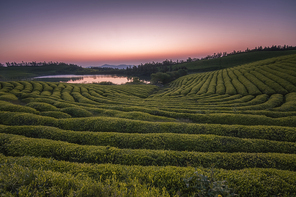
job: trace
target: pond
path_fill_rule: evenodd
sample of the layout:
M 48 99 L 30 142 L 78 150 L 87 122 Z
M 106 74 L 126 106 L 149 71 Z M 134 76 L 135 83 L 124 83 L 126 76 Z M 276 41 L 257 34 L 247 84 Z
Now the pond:
M 43 76 L 35 77 L 32 79 L 39 81 L 57 82 L 76 83 L 84 84 L 89 83 L 94 83 L 107 82 L 111 82 L 114 84 L 118 84 L 118 85 L 127 83 L 128 82 L 132 82 L 132 78 L 130 77 L 125 76 L 109 75 L 50 75 L 46 76 Z M 150 83 L 149 81 L 145 80 L 139 80 L 147 84 Z

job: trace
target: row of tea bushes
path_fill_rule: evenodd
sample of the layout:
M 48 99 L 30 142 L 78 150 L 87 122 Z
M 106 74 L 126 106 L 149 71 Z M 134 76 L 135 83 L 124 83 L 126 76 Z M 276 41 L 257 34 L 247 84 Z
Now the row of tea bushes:
M 0 181 L 1 187 L 0 191 L 3 196 L 100 196 L 104 197 L 115 196 L 144 196 L 148 197 L 152 196 L 169 197 L 169 193 L 154 187 L 150 187 L 146 185 L 142 185 L 137 179 L 128 179 L 121 181 L 119 181 L 114 178 L 110 178 L 103 181 L 97 181 L 80 174 L 76 176 L 75 175 L 63 172 L 57 172 L 39 169 L 34 169 L 15 164 L 9 164 L 5 163 L 0 165 Z
M 35 109 L 27 106 L 17 105 L 11 103 L 6 101 L 1 101 L 0 99 L 0 111 L 17 112 L 24 112 L 28 113 L 39 114 L 39 113 L 40 112 Z
M 54 126 L 66 130 L 86 131 L 105 132 L 137 133 L 174 133 L 197 134 L 213 134 L 223 136 L 228 136 L 244 138 L 253 138 L 274 140 L 296 142 L 296 130 L 292 127 L 264 126 L 254 126 L 232 125 L 206 124 L 181 123 L 169 122 L 154 122 L 131 120 L 118 118 L 100 117 L 79 118 L 57 119 L 50 117 L 39 116 L 34 114 L 7 112 L 0 112 L 0 124 L 9 125 L 33 125 Z
M 255 83 L 257 88 L 264 94 L 268 94 L 269 95 L 274 94 L 277 92 L 269 86 L 263 82 L 250 72 L 248 71 L 244 68 L 239 68 L 241 69 L 238 69 L 248 80 Z
M 232 68 L 232 69 L 234 73 L 237 77 L 239 81 L 241 81 L 243 85 L 244 85 L 248 92 L 248 94 L 255 95 L 261 94 L 261 92 L 257 86 L 255 86 L 253 82 L 248 79 L 237 69 Z
M 170 165 L 175 166 L 191 166 L 196 167 L 200 166 L 208 168 L 213 164 L 218 168 L 229 169 L 258 168 L 272 168 L 284 170 L 296 171 L 296 154 L 268 153 L 232 153 L 210 152 L 194 152 L 182 151 L 160 150 L 136 149 L 120 149 L 108 146 L 96 146 L 80 145 L 64 142 L 45 139 L 28 138 L 21 136 L 1 133 L 0 137 L 1 153 L 12 156 L 30 156 L 51 158 L 74 162 L 99 163 L 109 163 L 125 165 L 138 165 L 147 166 L 151 165 L 160 166 L 166 166 Z
M 142 183 L 158 188 L 165 188 L 172 196 L 178 192 L 182 194 L 188 194 L 188 191 L 183 179 L 188 177 L 192 177 L 193 173 L 197 171 L 202 174 L 208 175 L 211 173 L 206 169 L 202 168 L 166 166 L 167 167 L 155 166 L 132 166 L 108 164 L 93 164 L 58 161 L 53 159 L 30 157 L 7 157 L 0 154 L 0 163 L 8 165 L 19 165 L 25 168 L 29 167 L 31 169 L 42 169 L 45 171 L 50 171 L 74 175 L 77 177 L 81 176 L 88 177 L 96 181 L 104 181 L 110 177 L 115 176 L 119 182 L 127 180 L 137 179 Z M 218 180 L 226 180 L 230 188 L 232 188 L 241 196 L 255 197 L 262 196 L 264 197 L 282 195 L 280 196 L 295 196 L 296 194 L 295 186 L 296 178 L 296 172 L 267 168 L 269 169 L 255 168 L 248 168 L 241 170 L 231 170 L 215 169 L 215 175 Z M 193 184 L 197 184 L 198 180 L 192 179 Z
M 209 100 L 200 98 L 196 103 L 189 103 L 185 106 L 193 111 L 196 109 L 203 110 L 215 110 L 217 111 L 226 110 L 230 111 L 259 110 L 271 109 L 283 105 L 283 109 L 293 110 L 293 105 L 290 101 L 289 103 L 284 102 L 283 95 L 277 94 L 273 94 L 269 99 L 267 95 L 263 94 L 255 97 L 251 95 L 241 97 L 241 95 L 233 95 L 236 97 L 230 96 L 223 99 L 226 101 L 220 100 L 216 100 L 216 102 L 209 97 Z M 156 111 L 160 115 L 172 118 L 184 118 L 182 114 L 173 114 L 173 112 L 170 105 L 174 105 L 176 107 L 180 107 L 180 101 L 176 102 L 171 99 L 167 99 L 167 103 L 160 107 L 164 110 L 159 110 L 155 107 L 159 101 L 151 99 L 142 106 L 140 110 L 144 109 L 145 110 L 140 112 L 150 113 L 152 115 L 157 115 L 153 112 Z M 86 92 L 80 93 L 80 89 L 87 89 L 80 87 L 78 92 L 71 92 L 77 100 L 79 102 L 73 102 L 72 98 L 66 99 L 68 105 L 72 105 L 75 103 L 75 107 L 79 106 L 81 108 L 86 106 L 86 104 L 90 105 L 95 106 L 99 104 L 102 107 L 108 108 L 108 105 L 97 96 L 92 96 L 93 100 L 90 99 L 84 96 L 90 94 Z M 25 102 L 29 102 L 28 105 L 34 107 L 34 103 L 39 102 L 40 104 L 45 102 L 49 104 L 53 104 L 59 101 L 66 101 L 59 97 L 59 98 L 51 95 L 50 97 L 45 97 L 36 93 L 37 94 L 25 93 L 15 93 Z M 4 100 L 19 100 L 14 94 L 7 93 L 1 96 Z M 66 86 L 67 91 L 63 91 L 68 94 L 69 94 L 71 88 L 75 89 L 76 86 Z M 115 105 L 119 102 L 110 100 L 109 104 Z M 121 105 L 128 107 L 131 105 L 125 104 L 121 101 Z M 41 111 L 47 110 L 44 108 L 40 108 Z M 151 110 L 151 104 L 155 109 Z M 119 98 L 124 94 L 116 96 Z M 139 104 L 144 103 L 139 100 Z M 36 107 L 37 111 L 39 109 L 37 105 Z M 49 111 L 55 111 L 55 108 Z M 188 113 L 183 109 L 184 113 Z M 191 114 L 190 110 L 186 110 Z M 37 90 L 34 92 L 40 92 Z M 240 96 L 236 99 L 234 98 Z M 51 106 L 53 108 L 56 106 Z M 142 120 L 144 118 L 139 118 Z M 17 85 L 14 87 L 18 87 Z
M 278 58 L 273 58 L 266 60 L 231 68 L 211 72 L 188 75 L 182 77 L 172 82 L 170 90 L 162 96 L 185 95 L 192 95 L 223 94 L 233 95 L 238 94 L 244 95 L 273 94 L 277 93 L 281 94 L 285 94 L 296 91 L 295 76 L 293 76 L 293 67 L 287 67 L 279 73 L 278 67 L 283 64 L 282 60 L 286 61 L 295 59 L 295 55 L 291 55 L 287 56 L 283 56 Z M 181 91 L 183 87 L 184 91 Z
M 270 152 L 279 153 L 289 153 L 291 154 L 296 153 L 296 142 L 284 142 L 256 139 L 245 139 L 233 137 L 227 137 L 212 135 L 196 135 L 182 134 L 162 133 L 158 134 L 154 133 L 142 134 L 115 133 L 101 132 L 88 132 L 84 131 L 82 132 L 67 130 L 62 130 L 54 127 L 36 126 L 8 126 L 0 125 L 0 133 L 13 134 L 36 138 L 42 138 L 73 143 L 86 145 L 107 146 L 111 146 L 120 148 L 137 149 L 173 150 L 180 151 L 216 152 L 230 152 L 266 153 Z
M 282 105 L 277 108 L 272 109 L 274 110 L 285 111 L 296 111 L 296 92 L 291 92 L 293 93 L 290 93 L 285 96 L 285 100 L 286 102 Z
M 178 115 L 178 119 L 187 119 L 195 123 L 223 124 L 233 125 L 237 124 L 238 125 L 266 125 L 285 126 L 289 126 L 291 127 L 296 126 L 296 116 L 284 117 L 276 118 L 272 118 L 261 115 L 243 114 L 218 113 L 208 114 L 188 114 L 182 113 L 184 114 L 174 114 L 171 116 Z M 92 114 L 86 110 L 78 108 L 67 108 L 62 110 L 62 112 L 68 113 L 72 116 L 77 116 L 81 115 L 85 116 L 89 116 Z M 37 116 L 39 115 L 15 113 L 11 112 L 1 112 L 0 116 L 7 116 L 8 120 L 3 120 L 9 124 L 9 116 L 18 116 L 23 115 L 23 118 L 19 117 L 19 119 L 27 119 L 24 117 L 29 116 L 33 119 L 38 119 L 42 118 Z M 59 120 L 59 124 L 67 125 L 66 121 L 67 122 L 79 122 L 83 119 L 67 119 L 63 120 Z M 136 118 L 141 119 L 141 116 L 148 117 L 148 116 L 154 120 L 153 116 L 143 113 L 136 113 L 137 116 L 132 116 L 129 118 Z M 109 117 L 90 117 L 89 120 L 98 119 L 98 120 Z M 132 122 L 137 120 L 123 119 L 119 121 L 126 122 Z M 27 124 L 29 123 L 18 123 L 16 120 L 13 124 L 16 125 Z M 171 121 L 173 119 L 160 118 L 159 119 L 167 120 Z M 111 120 L 116 120 L 116 118 L 108 118 Z M 89 127 L 86 124 L 85 127 Z M 84 130 L 90 130 L 85 128 Z M 45 121 L 46 117 L 43 118 Z M 119 117 L 124 117 L 123 115 Z M 109 124 L 108 122 L 104 124 Z M 134 132 L 133 130 L 129 132 Z M 79 126 L 83 127 L 84 125 Z
M 72 113 L 72 111 L 68 114 L 74 117 L 84 117 L 93 116 L 88 112 L 92 112 L 96 115 L 100 115 L 115 117 L 125 117 L 129 119 L 148 120 L 152 121 L 156 120 L 165 121 L 175 121 L 170 118 L 180 119 L 184 119 L 188 118 L 188 113 L 190 116 L 194 116 L 194 111 L 196 114 L 196 110 L 174 110 L 178 112 L 175 112 L 169 109 L 162 110 L 154 108 L 121 106 L 104 105 L 88 107 L 79 106 L 75 105 L 65 102 L 61 102 L 48 99 L 34 99 L 35 101 L 27 104 L 28 107 L 34 108 L 40 111 L 49 111 L 64 110 L 62 108 L 71 107 L 75 111 L 75 107 L 79 112 Z M 267 95 L 259 95 L 254 99 L 248 102 L 239 101 L 242 100 L 247 99 L 248 96 L 239 98 L 237 101 L 241 103 L 225 104 L 219 103 L 219 107 L 214 106 L 205 104 L 201 105 L 200 110 L 205 108 L 207 113 L 224 113 L 222 112 L 231 113 L 235 108 L 236 114 L 238 113 L 242 114 L 244 113 L 251 114 L 258 114 L 276 118 L 279 117 L 291 116 L 295 116 L 295 114 L 291 114 L 291 112 L 287 114 L 269 111 L 265 110 L 264 114 L 261 109 L 270 108 L 277 106 L 283 99 L 283 95 L 272 95 L 270 99 L 266 102 L 261 104 L 255 104 L 262 101 L 259 100 L 266 99 Z M 274 108 L 274 110 L 283 109 L 288 109 L 293 110 L 294 102 L 292 99 L 288 100 L 286 99 L 287 102 L 279 108 Z M 123 111 L 126 112 L 139 111 L 141 114 L 138 113 L 137 116 L 131 116 L 131 114 L 121 112 Z M 294 93 L 290 93 L 285 97 L 289 98 Z M 212 112 L 209 110 L 211 107 L 216 109 Z M 193 117 L 190 121 L 196 122 Z M 87 110 L 83 112 L 85 113 L 80 113 L 81 110 Z M 15 109 L 17 109 L 19 105 L 15 105 Z M 251 109 L 257 109 L 252 111 Z M 258 112 L 259 109 L 262 112 Z M 5 111 L 10 111 L 8 110 L 2 110 Z M 244 111 L 248 110 L 248 112 Z M 151 117 L 147 117 L 151 115 Z

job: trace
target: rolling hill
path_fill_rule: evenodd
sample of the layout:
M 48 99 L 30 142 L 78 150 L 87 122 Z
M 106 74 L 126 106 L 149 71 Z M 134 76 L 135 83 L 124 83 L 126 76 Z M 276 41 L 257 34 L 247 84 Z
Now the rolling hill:
M 202 181 L 194 176 L 194 172 L 210 177 L 213 168 L 216 180 L 227 180 L 228 186 L 241 196 L 296 196 L 296 177 L 296 54 L 291 55 L 278 56 L 254 62 L 242 64 L 214 71 L 186 75 L 174 81 L 167 87 L 162 88 L 152 85 L 118 85 L 72 84 L 53 82 L 23 81 L 14 81 L 0 82 L 0 181 L 3 186 L 2 193 L 16 195 L 20 193 L 36 195 L 81 195 L 85 194 L 107 196 L 115 195 L 128 196 L 169 196 L 192 195 L 195 191 L 192 185 L 198 185 Z M 183 179 L 193 176 L 188 186 Z

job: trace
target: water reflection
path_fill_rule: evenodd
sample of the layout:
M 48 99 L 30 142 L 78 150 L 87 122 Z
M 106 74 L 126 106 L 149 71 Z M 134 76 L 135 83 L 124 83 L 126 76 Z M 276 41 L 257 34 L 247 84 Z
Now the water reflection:
M 44 76 L 36 77 L 33 79 L 40 81 L 62 82 L 71 83 L 77 83 L 82 84 L 91 83 L 110 82 L 114 83 L 115 84 L 124 84 L 128 82 L 132 82 L 132 78 L 127 77 L 127 76 L 107 75 L 47 75 L 49 76 Z M 145 83 L 149 83 L 149 81 L 146 81 L 140 80 Z

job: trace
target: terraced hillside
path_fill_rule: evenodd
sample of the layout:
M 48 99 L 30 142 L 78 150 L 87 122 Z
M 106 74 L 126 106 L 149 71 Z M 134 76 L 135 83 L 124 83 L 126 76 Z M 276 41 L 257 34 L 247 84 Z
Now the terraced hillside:
M 55 195 L 146 196 L 193 195 L 193 185 L 200 182 L 194 177 L 187 188 L 184 178 L 192 177 L 195 171 L 210 176 L 209 169 L 214 168 L 217 180 L 227 180 L 229 187 L 242 196 L 296 196 L 296 55 L 278 57 L 236 67 L 210 72 L 187 75 L 172 82 L 169 87 L 164 89 L 151 85 L 118 85 L 72 84 L 48 82 L 22 81 L 0 82 L 0 143 L 1 159 L 0 174 L 1 192 L 8 194 Z

